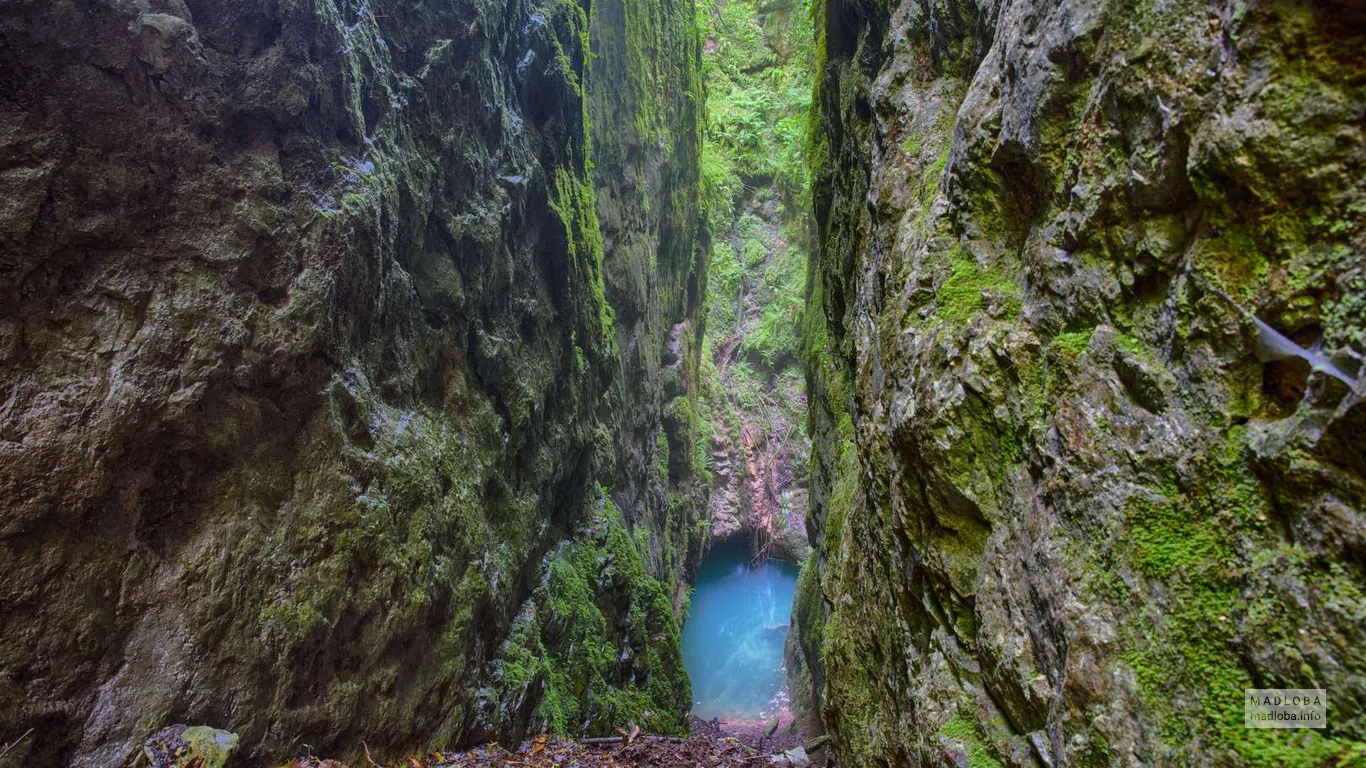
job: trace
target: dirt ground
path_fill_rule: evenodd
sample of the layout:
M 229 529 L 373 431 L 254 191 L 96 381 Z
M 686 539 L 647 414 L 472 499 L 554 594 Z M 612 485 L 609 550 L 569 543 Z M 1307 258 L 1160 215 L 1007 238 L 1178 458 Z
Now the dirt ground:
M 499 745 L 488 745 L 457 753 L 434 753 L 386 766 L 375 764 L 351 768 L 594 768 L 755 768 L 774 765 L 794 765 L 781 754 L 802 745 L 803 737 L 787 714 L 771 737 L 764 735 L 773 721 L 693 721 L 693 734 L 687 738 L 640 735 L 612 742 L 588 743 L 556 737 L 538 736 L 529 739 L 512 752 Z M 339 763 L 308 756 L 289 763 L 283 768 L 346 768 Z M 824 766 L 825 750 L 817 747 L 810 755 L 809 766 Z
M 705 736 L 718 740 L 732 738 L 759 752 L 776 753 L 802 745 L 807 740 L 800 731 L 790 712 L 785 709 L 778 716 L 778 727 L 771 737 L 764 735 L 772 725 L 772 719 L 734 720 L 718 720 L 704 721 L 694 718 L 692 722 L 693 736 Z

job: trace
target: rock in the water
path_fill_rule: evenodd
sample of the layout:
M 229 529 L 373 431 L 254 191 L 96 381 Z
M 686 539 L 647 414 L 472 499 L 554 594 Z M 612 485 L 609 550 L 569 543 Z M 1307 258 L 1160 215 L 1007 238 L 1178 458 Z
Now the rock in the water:
M 231 732 L 207 726 L 190 726 L 179 724 L 164 729 L 149 737 L 144 745 L 144 754 L 152 768 L 223 768 L 239 744 L 239 737 Z

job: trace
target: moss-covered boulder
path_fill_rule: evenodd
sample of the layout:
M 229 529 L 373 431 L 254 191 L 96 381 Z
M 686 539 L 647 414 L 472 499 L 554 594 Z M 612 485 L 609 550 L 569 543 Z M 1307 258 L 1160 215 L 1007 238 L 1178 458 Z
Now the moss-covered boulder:
M 206 726 L 175 725 L 157 732 L 147 739 L 143 747 L 143 754 L 150 768 L 224 768 L 229 758 L 238 748 L 240 740 L 236 734 Z

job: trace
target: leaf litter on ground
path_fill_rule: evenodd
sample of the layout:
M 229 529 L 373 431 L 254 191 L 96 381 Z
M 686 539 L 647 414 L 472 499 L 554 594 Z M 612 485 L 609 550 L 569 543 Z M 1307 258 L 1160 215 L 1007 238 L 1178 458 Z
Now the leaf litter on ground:
M 375 764 L 381 768 L 562 768 L 748 768 L 766 765 L 771 755 L 759 752 L 732 738 L 717 738 L 711 735 L 695 735 L 687 738 L 667 738 L 644 736 L 605 743 L 587 743 L 550 736 L 537 736 L 529 739 L 514 751 L 492 744 L 453 753 L 432 753 L 391 765 Z M 339 763 L 308 756 L 289 763 L 283 768 L 341 768 Z

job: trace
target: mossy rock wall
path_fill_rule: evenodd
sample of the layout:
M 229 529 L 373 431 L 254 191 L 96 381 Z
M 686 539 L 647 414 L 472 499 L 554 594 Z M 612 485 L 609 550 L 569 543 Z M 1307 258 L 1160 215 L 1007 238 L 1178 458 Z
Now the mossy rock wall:
M 590 111 L 595 128 L 594 169 L 597 209 L 606 248 L 604 267 L 606 296 L 614 312 L 618 368 L 601 419 L 617 462 L 602 479 L 636 540 L 649 572 L 673 591 L 672 600 L 699 563 L 704 541 L 695 523 L 705 512 L 707 485 L 699 481 L 695 459 L 697 387 L 701 341 L 706 330 L 704 310 L 710 235 L 700 204 L 699 167 L 703 111 L 700 48 L 693 0 L 598 0 L 591 20 L 594 88 L 590 88 Z
M 132 761 L 147 734 L 174 722 L 208 723 L 240 734 L 245 765 L 311 750 L 361 762 L 363 741 L 379 759 L 518 732 L 520 709 L 502 707 L 506 642 L 561 551 L 600 515 L 599 482 L 630 491 L 619 522 L 648 534 L 651 546 L 615 554 L 635 589 L 672 598 L 695 545 L 687 530 L 687 473 L 647 477 L 638 466 L 668 422 L 662 403 L 691 396 L 689 344 L 706 279 L 695 202 L 697 117 L 684 95 L 698 90 L 691 3 L 634 2 L 635 26 L 588 3 L 370 0 L 174 0 L 139 4 L 59 0 L 0 8 L 0 392 L 0 743 L 20 742 L 3 760 L 25 765 L 113 766 Z M 666 638 L 676 619 L 651 601 L 645 619 L 606 612 L 564 632 Z M 609 121 L 593 52 L 634 72 L 653 67 L 622 111 L 648 118 Z M 662 657 L 652 690 L 677 723 L 687 684 L 677 658 Z M 589 667 L 605 692 L 630 683 L 621 669 Z M 626 295 L 624 275 L 641 275 L 648 302 Z M 611 195 L 631 175 L 644 179 L 621 205 Z M 611 694 L 621 720 L 639 699 Z M 670 44 L 640 47 L 643 33 Z
M 796 615 L 820 705 L 843 765 L 1318 765 L 1360 759 L 1366 723 L 1366 603 L 1363 599 L 1366 383 L 1357 374 L 1366 326 L 1366 143 L 1361 116 L 1366 108 L 1366 15 L 1355 3 L 905 2 L 829 0 L 824 4 L 813 177 L 820 246 L 809 283 L 805 357 L 813 399 L 812 559 L 800 579 Z M 1243 729 L 1242 693 L 1246 687 L 1324 687 L 1329 693 L 1329 728 L 1316 732 Z M 1256 328 L 1239 306 L 1308 348 L 1317 339 L 1354 386 L 1296 360 L 1259 361 Z
M 527 732 L 553 732 L 576 736 L 606 736 L 631 723 L 655 733 L 685 733 L 692 692 L 681 659 L 677 630 L 686 608 L 687 585 L 705 550 L 707 490 L 696 461 L 699 349 L 705 326 L 702 302 L 706 292 L 708 233 L 699 205 L 700 94 L 699 47 L 692 2 L 668 0 L 655 3 L 603 0 L 594 4 L 589 24 L 593 61 L 587 99 L 593 130 L 593 200 L 603 251 L 603 295 L 610 312 L 613 375 L 597 409 L 598 477 L 604 487 L 594 490 L 591 514 L 542 561 L 537 588 L 524 603 L 494 663 L 486 721 L 501 726 L 488 734 L 514 744 Z
M 686 714 L 692 705 L 691 689 L 682 662 L 678 627 L 670 594 L 649 571 L 617 508 L 604 497 L 597 513 L 577 533 L 547 557 L 542 585 L 520 611 L 497 662 L 491 721 L 510 724 L 504 731 L 505 743 L 518 743 L 526 733 L 555 733 L 593 737 L 614 735 L 616 729 L 635 725 L 652 734 L 687 734 Z

